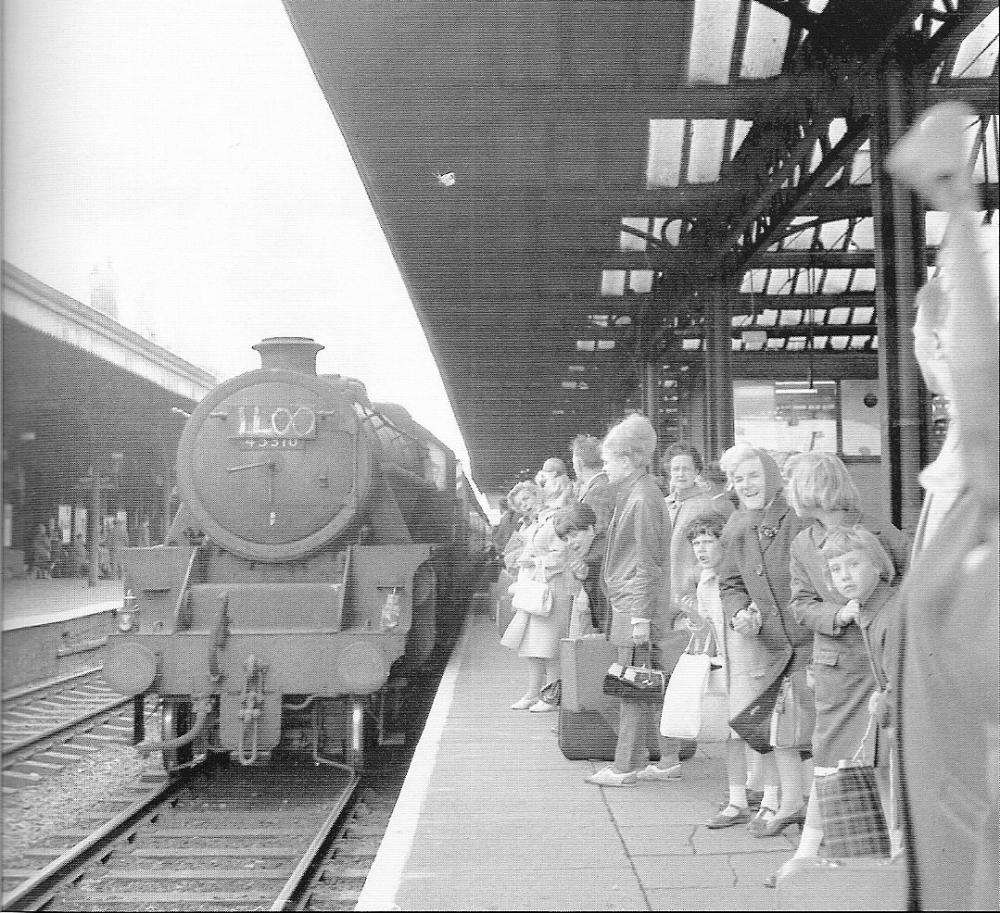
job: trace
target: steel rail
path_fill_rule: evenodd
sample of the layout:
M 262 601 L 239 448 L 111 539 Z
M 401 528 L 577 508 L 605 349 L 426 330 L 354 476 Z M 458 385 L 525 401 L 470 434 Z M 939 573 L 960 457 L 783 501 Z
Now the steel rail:
M 169 780 L 151 793 L 136 801 L 98 829 L 51 862 L 35 875 L 3 896 L 0 905 L 4 911 L 28 910 L 41 908 L 28 905 L 54 886 L 56 882 L 76 866 L 84 861 L 94 848 L 115 838 L 134 823 L 150 808 L 160 803 L 188 780 L 187 776 L 179 776 Z
M 31 736 L 3 749 L 3 767 L 6 768 L 17 762 L 12 755 L 49 738 L 53 738 L 66 731 L 87 724 L 90 720 L 103 714 L 112 712 L 131 702 L 132 697 L 123 697 L 102 705 L 93 711 L 62 724 L 50 728 L 38 734 Z
M 334 829 L 341 819 L 350 800 L 353 796 L 361 782 L 361 778 L 355 774 L 351 777 L 341 796 L 336 803 L 299 861 L 275 900 L 269 909 L 274 912 L 289 909 L 289 905 L 305 881 L 317 859 L 324 850 Z

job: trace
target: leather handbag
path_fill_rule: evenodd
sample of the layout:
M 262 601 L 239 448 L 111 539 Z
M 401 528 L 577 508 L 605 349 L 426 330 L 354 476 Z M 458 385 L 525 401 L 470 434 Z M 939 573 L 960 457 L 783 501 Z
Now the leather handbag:
M 730 727 L 755 751 L 762 754 L 770 752 L 773 748 L 770 741 L 771 723 L 774 708 L 784 680 L 783 676 L 778 676 L 767 689 L 757 696 L 742 710 L 730 720 Z
M 791 676 L 784 676 L 771 719 L 770 744 L 779 748 L 810 748 L 816 721 L 815 706 L 813 696 L 803 683 Z
M 629 702 L 661 706 L 666 688 L 667 674 L 652 668 L 652 645 L 648 641 L 646 645 L 647 657 L 645 665 L 636 665 L 636 648 L 633 648 L 631 663 L 626 667 L 617 662 L 612 664 L 605 675 L 603 685 L 603 692 Z
M 822 817 L 824 849 L 828 857 L 858 857 L 871 856 L 886 857 L 890 855 L 891 847 L 888 829 L 878 791 L 874 768 L 862 759 L 864 744 L 872 729 L 872 717 L 858 750 L 851 760 L 841 760 L 833 773 L 816 777 L 817 796 Z
M 552 608 L 552 595 L 548 584 L 522 572 L 522 573 L 509 589 L 513 597 L 512 604 L 514 608 L 530 614 L 544 617 L 550 615 Z

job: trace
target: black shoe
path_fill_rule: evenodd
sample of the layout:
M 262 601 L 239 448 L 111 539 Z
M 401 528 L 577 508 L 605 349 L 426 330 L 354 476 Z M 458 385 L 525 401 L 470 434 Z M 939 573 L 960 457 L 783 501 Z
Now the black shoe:
M 678 753 L 678 759 L 682 762 L 691 758 L 695 755 L 697 748 L 697 742 L 692 740 L 682 740 Z

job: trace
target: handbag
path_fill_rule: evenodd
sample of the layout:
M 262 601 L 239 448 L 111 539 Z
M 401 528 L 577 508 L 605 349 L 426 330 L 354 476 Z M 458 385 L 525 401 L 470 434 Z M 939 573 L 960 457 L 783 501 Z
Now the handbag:
M 558 707 L 561 702 L 562 687 L 560 679 L 556 679 L 543 687 L 540 692 L 539 699 L 543 702 L 552 706 Z
M 891 846 L 888 829 L 878 791 L 874 767 L 860 759 L 866 741 L 872 729 L 873 716 L 871 718 L 860 746 L 851 760 L 841 760 L 833 772 L 825 776 L 816 777 L 817 796 L 823 824 L 823 840 L 827 855 L 831 857 L 890 856 Z
M 780 748 L 810 748 L 816 721 L 815 704 L 811 694 L 803 694 L 803 684 L 790 676 L 784 676 L 771 718 L 770 735 L 770 742 L 772 746 Z
M 550 615 L 552 608 L 552 595 L 548 584 L 522 573 L 509 589 L 513 597 L 512 604 L 514 608 L 530 614 L 544 617 Z
M 783 676 L 779 675 L 769 686 L 734 717 L 730 721 L 730 727 L 755 751 L 764 755 L 774 749 L 770 741 L 771 719 L 776 701 L 783 684 Z
M 613 663 L 605 674 L 602 689 L 605 694 L 620 697 L 622 701 L 660 706 L 663 700 L 668 677 L 666 673 L 652 668 L 652 643 L 646 642 L 647 662 L 639 667 L 635 665 L 636 648 L 633 646 L 631 663 L 626 667 L 617 662 Z
M 714 629 L 711 629 L 703 651 L 695 653 L 696 635 L 692 635 L 686 651 L 678 660 L 669 678 L 660 721 L 660 731 L 663 736 L 710 742 L 726 741 L 730 735 L 728 719 L 729 715 L 725 669 L 713 666 L 710 653 L 717 653 L 717 647 L 713 649 Z

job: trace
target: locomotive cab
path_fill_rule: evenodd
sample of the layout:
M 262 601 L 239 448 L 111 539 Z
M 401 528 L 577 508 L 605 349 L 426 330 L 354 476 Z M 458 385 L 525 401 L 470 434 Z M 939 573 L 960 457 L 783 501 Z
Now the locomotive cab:
M 142 744 L 141 751 L 161 750 L 166 768 L 173 771 L 208 751 L 228 753 L 241 764 L 261 763 L 277 750 L 302 755 L 316 762 L 363 764 L 366 745 L 399 740 L 407 680 L 429 657 L 436 641 L 439 582 L 448 586 L 455 529 L 454 456 L 402 412 L 371 406 L 353 382 L 316 374 L 315 359 L 322 347 L 307 338 L 269 338 L 253 347 L 261 353 L 262 367 L 222 383 L 200 403 L 188 421 L 177 450 L 177 479 L 182 501 L 165 545 L 125 551 L 128 624 L 111 634 L 104 678 L 121 694 L 160 696 L 162 737 Z

